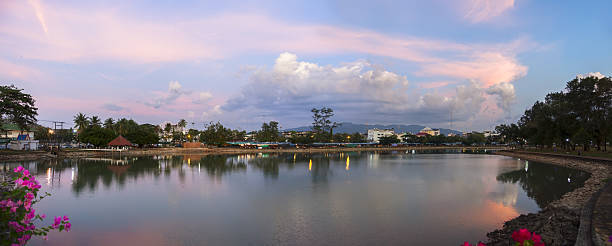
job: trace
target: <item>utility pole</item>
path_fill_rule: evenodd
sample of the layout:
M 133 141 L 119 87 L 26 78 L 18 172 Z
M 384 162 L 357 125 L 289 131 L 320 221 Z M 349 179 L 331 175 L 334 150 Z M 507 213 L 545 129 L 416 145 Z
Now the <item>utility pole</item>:
M 61 121 L 43 120 L 39 120 L 37 121 L 42 121 L 49 122 L 53 124 L 52 138 L 50 143 L 49 144 L 52 150 L 54 145 L 57 145 L 58 150 L 60 147 L 58 136 L 58 126 L 60 131 L 63 131 L 63 127 L 66 122 Z

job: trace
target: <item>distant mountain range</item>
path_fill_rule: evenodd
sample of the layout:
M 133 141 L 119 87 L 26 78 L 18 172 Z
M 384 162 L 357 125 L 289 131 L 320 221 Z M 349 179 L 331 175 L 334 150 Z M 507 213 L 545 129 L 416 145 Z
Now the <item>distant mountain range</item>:
M 397 133 L 409 132 L 413 134 L 417 133 L 425 127 L 421 125 L 401 125 L 397 124 L 391 125 L 381 125 L 377 124 L 371 125 L 367 124 L 356 124 L 348 122 L 342 122 L 340 126 L 334 129 L 334 133 L 353 133 L 357 132 L 362 133 L 367 133 L 368 129 L 378 128 L 379 129 L 393 129 Z M 450 133 L 458 134 L 462 133 L 460 131 L 443 128 L 439 128 L 441 134 L 446 135 Z M 300 127 L 282 130 L 285 131 L 307 131 L 311 130 L 310 126 L 304 126 Z

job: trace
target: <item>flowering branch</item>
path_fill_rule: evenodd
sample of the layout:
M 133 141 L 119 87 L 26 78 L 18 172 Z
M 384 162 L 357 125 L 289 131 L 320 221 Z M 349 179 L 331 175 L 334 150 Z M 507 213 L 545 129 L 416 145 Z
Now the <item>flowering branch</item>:
M 35 209 L 31 207 L 44 198 L 51 195 L 47 192 L 43 195 L 38 195 L 41 186 L 34 176 L 30 175 L 29 171 L 20 166 L 13 170 L 18 175 L 14 178 L 15 184 L 14 189 L 6 193 L 3 200 L 0 200 L 0 230 L 2 233 L 0 245 L 24 245 L 30 240 L 32 236 L 42 236 L 46 241 L 48 232 L 52 230 L 65 231 L 70 231 L 71 225 L 67 216 L 58 216 L 54 217 L 54 223 L 48 226 L 37 228 L 34 222 L 37 220 L 41 221 L 47 216 L 44 214 L 37 214 Z

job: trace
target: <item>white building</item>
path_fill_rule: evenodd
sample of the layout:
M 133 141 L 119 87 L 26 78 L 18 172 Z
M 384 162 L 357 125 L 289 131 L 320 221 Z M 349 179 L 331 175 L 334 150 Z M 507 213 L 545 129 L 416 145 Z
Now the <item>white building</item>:
M 427 134 L 431 136 L 436 136 L 440 135 L 440 130 L 438 129 L 434 129 L 427 127 L 425 127 L 425 128 L 419 131 L 419 133 L 423 133 Z
M 375 129 L 369 129 L 368 132 L 367 140 L 370 142 L 374 142 L 378 143 L 380 138 L 382 137 L 386 137 L 390 136 L 395 135 L 395 133 L 393 129 L 379 129 L 373 128 Z
M 37 150 L 38 148 L 39 141 L 34 139 L 34 132 L 20 129 L 17 125 L 13 124 L 3 124 L 2 127 L 3 131 L 1 132 L 0 139 L 0 148 L 6 148 L 14 150 Z
M 500 134 L 495 132 L 495 131 L 490 130 L 487 130 L 483 131 L 483 133 L 484 137 L 497 136 L 501 135 Z

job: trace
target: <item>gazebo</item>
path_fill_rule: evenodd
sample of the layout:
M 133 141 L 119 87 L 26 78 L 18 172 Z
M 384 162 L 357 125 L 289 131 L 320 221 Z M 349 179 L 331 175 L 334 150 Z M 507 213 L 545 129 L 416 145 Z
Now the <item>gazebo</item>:
M 118 147 L 116 148 L 123 147 L 132 147 L 133 145 L 132 143 L 123 137 L 124 136 L 119 135 L 118 137 L 108 143 L 108 146 L 113 147 Z

